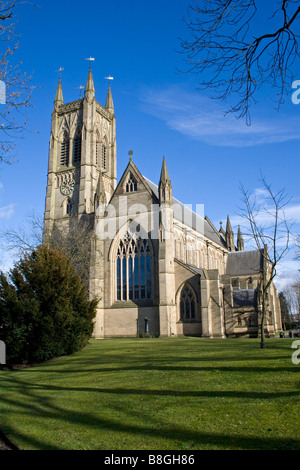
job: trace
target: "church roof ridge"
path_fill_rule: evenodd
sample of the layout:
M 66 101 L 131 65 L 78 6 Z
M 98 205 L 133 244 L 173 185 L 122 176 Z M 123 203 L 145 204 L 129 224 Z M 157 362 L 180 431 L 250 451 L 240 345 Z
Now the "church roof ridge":
M 201 216 L 192 210 L 173 196 L 172 196 L 173 204 L 177 204 L 184 208 L 185 211 L 191 212 L 192 220 L 192 225 L 178 217 L 178 214 L 174 213 L 174 219 L 186 224 L 186 225 L 191 227 L 194 230 L 198 231 L 197 227 L 203 223 L 204 231 L 204 235 L 212 241 L 223 247 L 223 245 L 220 238 L 210 226 L 206 219 L 201 217 Z M 146 177 L 143 174 L 143 177 L 149 185 L 156 196 L 158 197 L 158 186 Z
M 245 257 L 248 252 L 248 254 L 251 253 L 255 253 L 260 251 L 264 251 L 258 248 L 254 248 L 250 250 L 238 251 L 231 251 L 227 254 L 231 256 L 234 255 L 241 256 L 245 255 Z

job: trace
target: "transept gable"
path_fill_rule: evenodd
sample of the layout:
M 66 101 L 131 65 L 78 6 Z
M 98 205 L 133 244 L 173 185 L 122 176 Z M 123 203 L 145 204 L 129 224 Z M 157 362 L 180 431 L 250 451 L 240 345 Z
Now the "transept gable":
M 154 203 L 158 203 L 158 199 L 157 197 L 149 185 L 136 166 L 131 158 L 120 180 L 112 197 L 112 200 L 115 196 L 128 195 L 141 192 L 148 192 L 152 199 Z

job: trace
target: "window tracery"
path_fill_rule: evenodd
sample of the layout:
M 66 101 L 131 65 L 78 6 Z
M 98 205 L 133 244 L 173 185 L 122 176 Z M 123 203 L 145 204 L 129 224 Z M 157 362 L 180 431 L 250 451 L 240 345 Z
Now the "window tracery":
M 129 192 L 133 192 L 137 191 L 137 182 L 134 176 L 130 173 L 127 181 L 125 186 L 127 194 Z
M 190 320 L 194 320 L 196 317 L 196 301 L 195 296 L 193 292 L 190 287 L 186 284 L 185 284 L 181 291 L 180 300 L 180 319 L 181 321 Z
M 152 253 L 149 239 L 136 238 L 127 232 L 122 240 L 120 240 L 117 250 L 116 269 L 116 299 L 120 301 L 152 299 Z

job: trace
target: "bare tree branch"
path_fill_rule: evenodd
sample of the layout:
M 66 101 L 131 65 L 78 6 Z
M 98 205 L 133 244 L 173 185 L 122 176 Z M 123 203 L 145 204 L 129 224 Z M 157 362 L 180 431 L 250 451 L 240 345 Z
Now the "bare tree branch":
M 262 297 L 260 306 L 261 326 L 261 347 L 264 347 L 265 336 L 264 327 L 267 310 L 268 297 L 268 293 L 272 283 L 277 273 L 277 269 L 278 265 L 288 250 L 290 241 L 291 221 L 288 221 L 285 214 L 285 209 L 290 200 L 287 196 L 284 189 L 275 192 L 265 178 L 261 176 L 261 181 L 265 194 L 263 205 L 259 204 L 253 194 L 247 190 L 241 185 L 242 200 L 244 204 L 244 208 L 240 209 L 240 214 L 246 222 L 249 229 L 248 235 L 254 240 L 256 246 L 261 252 L 264 262 L 262 273 L 261 293 Z
M 63 253 L 69 258 L 79 274 L 88 286 L 88 281 L 90 266 L 90 259 L 92 238 L 94 235 L 89 226 L 86 222 L 80 221 L 75 217 L 71 218 L 68 226 L 65 231 L 62 225 L 54 227 L 50 234 L 43 234 L 44 226 L 43 216 L 32 213 L 27 216 L 27 229 L 23 224 L 16 228 L 10 228 L 0 234 L 0 246 L 3 250 L 12 252 L 18 258 L 30 253 L 42 244 L 47 244 L 49 247 L 57 249 Z
M 0 1 L 0 41 L 7 42 L 7 47 L 0 54 L 0 92 L 1 96 L 0 113 L 0 162 L 11 163 L 15 160 L 16 139 L 22 137 L 27 125 L 26 109 L 31 105 L 31 96 L 33 87 L 29 86 L 32 79 L 33 78 L 21 70 L 22 62 L 17 63 L 13 60 L 13 56 L 19 46 L 18 41 L 18 37 L 15 32 L 16 19 L 14 13 L 17 7 L 27 2 L 19 2 L 12 0 L 8 1 Z
M 191 40 L 180 40 L 180 52 L 185 55 L 185 60 L 188 65 L 187 72 L 199 75 L 199 89 L 211 88 L 215 91 L 214 98 L 225 100 L 232 95 L 238 96 L 236 104 L 230 107 L 228 111 L 236 114 L 238 118 L 245 118 L 247 124 L 251 124 L 250 113 L 250 105 L 255 102 L 256 91 L 266 83 L 278 90 L 275 99 L 278 108 L 284 99 L 284 95 L 290 93 L 291 84 L 294 79 L 293 68 L 296 62 L 300 57 L 298 46 L 299 34 L 296 34 L 297 26 L 299 32 L 300 0 L 279 0 L 280 7 L 276 9 L 276 1 L 273 10 L 266 18 L 265 25 L 266 32 L 257 35 L 258 23 L 259 18 L 268 10 L 262 1 L 258 8 L 256 0 L 194 0 L 189 6 L 187 19 L 185 21 Z

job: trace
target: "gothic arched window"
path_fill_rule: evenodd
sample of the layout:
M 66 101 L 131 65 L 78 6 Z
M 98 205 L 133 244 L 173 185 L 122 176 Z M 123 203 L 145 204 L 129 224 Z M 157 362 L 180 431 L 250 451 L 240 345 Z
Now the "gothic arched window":
M 73 147 L 73 165 L 80 163 L 81 159 L 81 132 L 78 130 L 76 133 L 74 140 Z
M 65 131 L 63 135 L 63 139 L 60 145 L 60 165 L 63 166 L 68 166 L 69 158 L 69 136 L 67 131 Z
M 133 175 L 130 172 L 128 179 L 126 183 L 126 192 L 132 192 L 137 191 L 137 182 Z
M 140 238 L 138 239 L 134 238 L 127 232 L 124 238 L 120 241 L 117 249 L 116 270 L 116 299 L 125 301 L 128 300 L 138 300 L 151 299 L 152 295 L 152 253 L 149 240 Z
M 181 291 L 180 300 L 180 320 L 184 321 L 187 320 L 192 320 L 196 318 L 196 301 L 195 296 L 193 292 L 190 287 L 189 287 L 186 283 Z
M 66 204 L 66 214 L 70 216 L 72 215 L 73 203 L 71 198 L 68 198 Z

